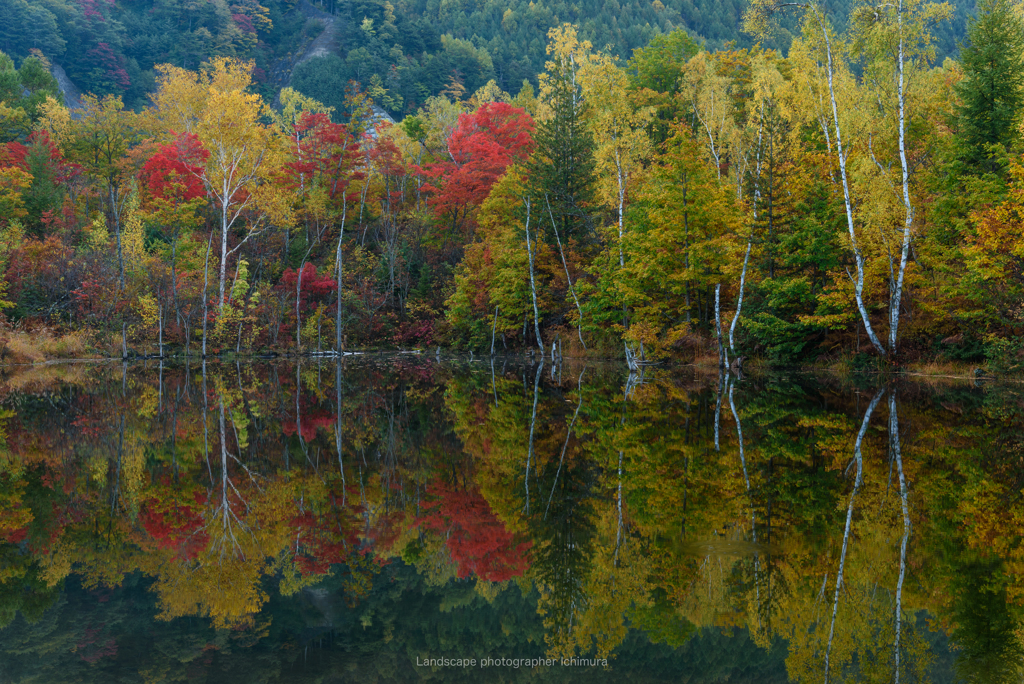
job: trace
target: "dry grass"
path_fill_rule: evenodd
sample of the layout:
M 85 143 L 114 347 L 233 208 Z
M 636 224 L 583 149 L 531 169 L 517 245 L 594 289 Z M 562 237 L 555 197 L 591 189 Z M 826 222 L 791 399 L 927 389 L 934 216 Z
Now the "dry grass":
M 926 376 L 965 377 L 973 377 L 973 370 L 977 365 L 971 366 L 966 364 L 947 361 L 930 361 L 910 364 L 907 368 L 908 373 L 917 375 Z
M 95 358 L 97 354 L 91 353 L 87 335 L 81 331 L 62 335 L 56 334 L 49 329 L 43 328 L 30 332 L 15 330 L 0 330 L 0 364 L 36 364 L 52 360 L 65 359 Z

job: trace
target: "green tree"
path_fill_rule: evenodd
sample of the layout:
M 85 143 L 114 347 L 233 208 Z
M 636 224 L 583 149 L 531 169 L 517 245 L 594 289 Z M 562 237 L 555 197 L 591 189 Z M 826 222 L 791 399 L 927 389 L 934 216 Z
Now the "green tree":
M 596 180 L 595 139 L 585 123 L 588 104 L 583 96 L 580 74 L 582 61 L 589 58 L 590 43 L 577 41 L 575 27 L 568 25 L 550 30 L 548 52 L 553 59 L 547 63 L 547 73 L 541 77 L 542 97 L 550 115 L 541 119 L 536 135 L 537 151 L 529 165 L 530 190 L 543 210 L 548 209 L 543 203 L 546 197 L 551 209 L 551 223 L 556 224 L 560 240 L 579 239 L 590 231 L 590 214 L 594 209 Z
M 970 22 L 966 43 L 961 48 L 961 59 L 965 77 L 956 87 L 961 100 L 959 111 L 961 120 L 960 133 L 971 161 L 979 165 L 989 156 L 988 147 L 994 145 L 1010 146 L 1016 133 L 1015 121 L 1024 103 L 1024 22 L 1009 0 L 978 0 L 978 16 Z

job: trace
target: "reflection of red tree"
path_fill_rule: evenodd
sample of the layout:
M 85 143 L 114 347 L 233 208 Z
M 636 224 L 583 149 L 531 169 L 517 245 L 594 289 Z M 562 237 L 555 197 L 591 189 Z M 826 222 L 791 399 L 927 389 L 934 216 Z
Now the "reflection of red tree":
M 282 432 L 287 436 L 296 435 L 296 427 L 304 440 L 308 442 L 314 439 L 319 428 L 331 429 L 335 426 L 337 415 L 320 409 L 313 409 L 308 412 L 304 409 L 297 426 L 295 420 L 286 420 L 281 423 Z
M 338 508 L 320 512 L 306 510 L 293 517 L 289 523 L 296 541 L 295 565 L 303 575 L 325 575 L 333 564 L 345 563 L 351 550 L 355 549 L 359 542 L 356 521 L 359 512 L 357 508 Z
M 88 663 L 93 664 L 105 657 L 111 657 L 116 656 L 118 649 L 114 638 L 104 638 L 103 631 L 103 624 L 98 627 L 87 627 L 81 642 L 76 643 L 75 650 L 80 653 L 80 658 Z
M 168 549 L 176 551 L 180 557 L 191 560 L 195 558 L 206 546 L 209 540 L 207 533 L 203 529 L 204 521 L 200 511 L 187 503 L 173 500 L 162 500 L 151 498 L 145 501 L 139 513 L 139 521 L 160 549 Z M 207 497 L 201 492 L 195 492 L 194 496 L 196 505 L 203 505 Z
M 528 551 L 533 546 L 531 542 L 516 543 L 515 538 L 493 514 L 488 503 L 477 490 L 457 490 L 445 484 L 438 483 L 428 487 L 428 493 L 436 498 L 425 506 L 427 513 L 417 521 L 429 530 L 447 537 L 447 546 L 454 562 L 458 565 L 458 576 L 463 579 L 471 574 L 485 580 L 498 582 L 522 575 L 529 565 Z

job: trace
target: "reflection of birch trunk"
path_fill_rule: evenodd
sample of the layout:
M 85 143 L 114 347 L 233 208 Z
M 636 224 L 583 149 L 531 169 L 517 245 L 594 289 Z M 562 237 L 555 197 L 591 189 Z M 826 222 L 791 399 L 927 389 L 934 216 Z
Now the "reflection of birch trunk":
M 539 392 L 539 385 L 544 363 L 543 354 L 540 363 L 537 368 L 535 379 L 533 405 L 531 419 L 529 438 L 525 480 L 526 502 L 525 510 L 527 515 L 529 514 L 530 502 L 529 477 L 533 452 L 536 416 Z
M 490 361 L 490 367 L 492 378 L 492 388 L 494 395 L 495 405 L 496 409 L 499 403 L 498 398 L 498 394 L 496 389 L 496 385 L 494 365 L 493 352 Z
M 211 231 L 204 266 L 203 308 L 203 328 L 202 355 L 205 360 L 207 353 L 207 339 L 208 317 L 208 293 L 207 295 L 209 275 L 208 266 L 210 254 L 212 247 L 212 239 L 213 235 Z M 205 380 L 205 366 L 204 368 L 204 382 Z
M 716 336 L 718 348 L 719 364 L 720 369 L 727 367 L 728 361 L 722 338 L 722 331 L 720 311 L 720 294 L 721 284 L 716 284 L 715 289 L 715 316 Z
M 212 468 L 211 467 L 209 457 L 208 417 L 208 400 L 206 376 L 206 364 L 204 355 L 202 366 L 203 398 L 203 419 L 204 441 L 204 453 L 208 469 L 208 473 L 210 481 L 210 486 L 212 489 L 213 483 Z
M 564 461 L 569 441 L 579 412 L 582 405 L 582 378 L 586 368 L 583 368 L 578 379 L 578 393 L 579 397 L 577 406 L 567 431 L 567 435 L 561 453 L 560 459 L 545 512 L 545 520 L 550 507 Z
M 726 391 L 729 380 L 731 376 L 725 374 L 720 366 L 714 422 L 714 443 L 716 452 L 720 450 L 720 418 L 723 394 Z
M 854 445 L 854 455 L 856 466 L 856 473 L 854 487 L 850 497 L 839 565 L 837 575 L 831 622 L 825 656 L 825 664 L 824 683 L 828 684 L 829 680 L 830 657 L 834 637 L 839 597 L 842 585 L 845 562 L 852 525 L 852 519 L 854 507 L 854 501 L 863 481 L 863 464 L 861 450 L 862 441 L 865 435 L 873 412 L 885 391 L 884 388 L 877 392 L 867 409 Z
M 889 396 L 889 429 L 890 449 L 897 466 L 899 482 L 903 524 L 903 532 L 901 544 L 899 572 L 895 596 L 895 626 L 894 649 L 895 670 L 894 683 L 899 684 L 900 675 L 902 613 L 902 592 L 905 576 L 907 549 L 911 528 L 909 513 L 907 485 L 903 470 L 897 412 L 895 390 Z
M 745 452 L 741 421 L 734 403 L 734 394 L 735 384 L 731 384 L 728 393 L 730 407 L 736 426 L 740 460 L 745 483 L 745 487 L 750 509 L 751 529 L 751 538 L 754 544 L 757 543 L 756 520 L 756 512 L 752 496 L 749 476 L 745 458 Z M 755 551 L 754 558 L 754 583 L 758 609 L 759 626 L 760 630 L 760 617 L 759 554 Z
M 226 445 L 226 433 L 225 406 L 222 396 L 219 403 L 219 427 L 221 451 L 221 501 L 215 513 L 214 519 L 219 516 L 221 520 L 221 533 L 223 537 L 215 542 L 215 546 L 220 546 L 220 557 L 223 558 L 225 551 L 224 542 L 230 540 L 231 546 L 240 556 L 244 554 L 235 532 L 235 523 L 240 527 L 245 527 L 231 508 L 228 492 L 229 487 L 241 500 L 242 497 L 228 476 L 228 453 Z
M 618 567 L 618 557 L 622 536 L 623 518 L 622 501 L 623 491 L 622 482 L 623 450 L 620 449 L 618 453 L 617 490 L 616 502 L 617 506 L 617 522 L 616 543 L 613 561 L 614 566 Z M 624 394 L 620 419 L 620 431 L 624 428 L 626 407 L 628 399 L 633 387 L 630 381 L 633 378 L 632 373 L 627 382 Z
M 336 446 L 339 469 L 342 485 L 342 506 L 346 506 L 346 497 L 347 491 L 344 468 L 342 459 L 343 453 L 343 419 L 342 396 L 342 372 L 340 358 L 335 365 L 336 401 Z
M 539 325 L 539 314 L 537 300 L 534 265 L 534 252 L 531 241 L 530 230 L 531 201 L 528 196 L 523 198 L 526 210 L 525 231 L 528 250 L 530 283 L 535 326 L 536 341 L 543 358 L 545 350 L 541 337 Z

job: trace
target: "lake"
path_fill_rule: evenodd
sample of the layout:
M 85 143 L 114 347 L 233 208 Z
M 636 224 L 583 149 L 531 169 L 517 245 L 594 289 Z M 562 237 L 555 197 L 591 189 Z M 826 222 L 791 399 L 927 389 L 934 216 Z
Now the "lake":
M 774 372 L 741 376 L 658 366 L 631 377 L 623 365 L 369 355 L 332 360 L 189 364 L 77 364 L 8 368 L 0 386 L 0 682 L 732 682 L 1020 682 L 1024 655 L 1024 501 L 1024 404 L 1019 384 Z

